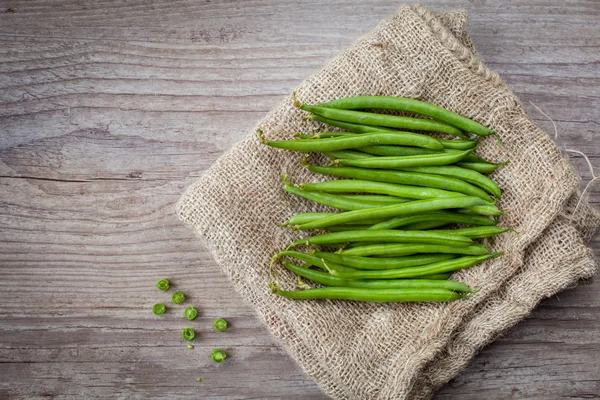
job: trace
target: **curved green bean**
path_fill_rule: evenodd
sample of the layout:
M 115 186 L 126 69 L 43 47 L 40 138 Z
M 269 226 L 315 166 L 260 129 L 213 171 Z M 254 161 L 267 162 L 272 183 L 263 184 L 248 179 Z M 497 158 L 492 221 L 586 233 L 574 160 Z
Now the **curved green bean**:
M 472 225 L 494 226 L 497 223 L 493 220 L 485 217 L 474 215 L 468 215 L 455 212 L 443 211 L 416 214 L 393 218 L 384 222 L 373 225 L 370 229 L 392 229 L 422 222 L 441 221 L 448 223 L 456 223 Z
M 353 268 L 340 265 L 332 262 L 327 264 L 327 267 L 324 263 L 324 260 L 316 256 L 301 252 L 297 251 L 289 250 L 283 250 L 273 256 L 272 262 L 284 256 L 292 257 L 304 262 L 305 262 L 304 267 L 309 268 L 307 267 L 313 266 L 317 267 L 321 269 L 326 270 L 333 268 L 340 270 L 347 269 L 353 269 Z
M 332 212 L 309 212 L 307 213 L 303 213 L 297 214 L 293 216 L 287 221 L 280 226 L 300 225 L 337 214 Z M 370 225 L 385 221 L 387 219 L 364 219 L 366 220 L 351 222 L 347 225 L 354 225 L 358 224 L 360 225 L 364 224 L 366 225 Z
M 387 289 L 410 288 L 419 288 L 423 289 L 436 288 L 440 288 L 459 292 L 474 293 L 469 287 L 459 282 L 444 280 L 418 279 L 380 280 L 353 280 L 345 279 L 330 275 L 329 273 L 313 270 L 301 267 L 283 260 L 283 266 L 290 271 L 297 275 L 323 285 L 335 287 L 350 287 L 370 289 Z
M 483 189 L 497 198 L 501 198 L 501 191 L 497 184 L 493 180 L 478 172 L 477 171 L 457 166 L 446 165 L 442 167 L 436 166 L 427 166 L 424 164 L 414 167 L 397 167 L 405 171 L 433 174 L 448 176 L 466 181 Z
M 443 149 L 443 145 L 436 139 L 432 137 L 420 134 L 406 132 L 401 134 L 384 132 L 366 133 L 361 135 L 317 140 L 313 139 L 305 139 L 274 141 L 267 140 L 259 129 L 257 132 L 260 142 L 266 145 L 277 148 L 302 152 L 324 152 L 349 149 L 354 149 L 376 144 L 401 145 L 420 147 L 432 149 Z
M 389 218 L 416 213 L 440 210 L 443 209 L 468 207 L 480 204 L 486 204 L 487 202 L 478 197 L 466 196 L 460 197 L 436 199 L 419 200 L 411 201 L 406 203 L 352 211 L 337 214 L 301 225 L 292 226 L 293 229 L 297 229 L 304 230 L 309 229 L 324 228 L 329 226 L 346 224 L 350 222 L 363 220 L 369 218 Z
M 348 300 L 372 302 L 445 302 L 469 297 L 446 289 L 416 289 L 412 288 L 394 289 L 372 289 L 337 287 L 327 287 L 314 289 L 295 291 L 285 291 L 277 288 L 273 289 L 273 293 L 286 297 L 294 299 L 329 299 Z
M 411 168 L 411 170 L 417 169 L 416 172 L 428 172 L 419 170 L 427 167 L 434 168 L 436 166 L 436 171 L 442 168 L 437 166 L 448 166 L 461 160 L 466 156 L 471 153 L 472 149 L 458 153 L 446 153 L 406 156 L 394 156 L 388 157 L 384 156 L 355 159 L 338 159 L 334 160 L 334 164 L 366 168 L 389 169 L 404 169 Z M 464 170 L 475 173 L 474 171 Z
M 478 256 L 466 256 L 455 259 L 447 260 L 421 266 L 398 269 L 379 270 L 373 271 L 357 270 L 351 271 L 330 269 L 329 273 L 340 278 L 353 279 L 389 279 L 412 278 L 439 273 L 452 272 L 460 269 L 464 269 L 493 258 L 500 256 L 503 253 L 499 252 L 490 254 Z
M 464 181 L 454 178 L 436 175 L 402 171 L 386 170 L 376 170 L 364 168 L 350 167 L 327 167 L 311 165 L 306 165 L 307 169 L 314 172 L 327 175 L 355 179 L 361 179 L 375 181 L 442 189 L 449 191 L 462 193 L 466 195 L 479 197 L 484 200 L 492 203 L 492 198 L 482 189 Z
M 353 110 L 358 109 L 383 109 L 408 112 L 424 115 L 445 123 L 456 127 L 464 131 L 473 133 L 478 135 L 487 136 L 495 132 L 470 119 L 436 105 L 414 99 L 390 96 L 355 96 L 318 104 L 318 107 L 329 107 L 339 109 Z
M 466 135 L 461 130 L 450 125 L 441 122 L 425 119 L 365 112 L 312 106 L 295 102 L 296 107 L 309 112 L 331 119 L 357 124 L 388 127 L 400 129 L 409 129 L 413 130 L 441 132 L 460 137 L 465 139 Z
M 405 199 L 419 199 L 464 197 L 463 193 L 454 192 L 445 190 L 420 186 L 413 186 L 359 179 L 339 179 L 335 180 L 313 183 L 306 183 L 298 185 L 299 189 L 314 192 L 341 193 L 349 192 L 362 193 L 374 193 L 382 195 L 387 195 Z
M 347 195 L 337 195 L 326 193 L 305 191 L 295 186 L 285 184 L 284 189 L 288 192 L 313 201 L 320 204 L 343 210 L 362 210 L 381 207 L 389 204 L 390 203 L 385 203 L 363 200 L 347 197 Z M 396 204 L 401 204 L 407 201 L 399 198 Z
M 473 170 L 483 174 L 489 174 L 494 172 L 498 168 L 508 164 L 508 161 L 499 163 L 479 162 L 475 162 L 469 161 L 465 159 L 461 162 L 456 164 L 457 166 Z
M 507 228 L 503 228 L 495 226 L 478 226 L 480 227 L 461 228 L 457 229 L 445 230 L 432 230 L 428 232 L 436 232 L 443 233 L 456 234 L 468 237 L 472 239 L 484 238 L 493 236 L 501 234 L 511 230 L 512 229 Z
M 402 244 L 380 243 L 378 244 L 367 244 L 342 250 L 340 254 L 356 256 L 384 256 L 388 257 L 412 255 L 422 253 L 440 253 L 451 254 L 474 255 L 484 255 L 489 254 L 489 248 L 478 244 L 474 244 L 466 247 L 460 247 L 445 245 L 417 244 Z
M 355 256 L 351 256 L 344 254 L 316 251 L 314 256 L 322 259 L 329 263 L 332 262 L 336 265 L 342 265 L 357 269 L 369 270 L 392 269 L 396 269 L 429 264 L 436 262 L 451 259 L 456 255 L 448 254 L 426 254 L 405 256 L 401 257 L 385 258 L 375 258 Z
M 413 231 L 391 230 L 353 230 L 355 231 L 336 232 L 317 235 L 311 237 L 307 239 L 300 239 L 291 243 L 289 247 L 303 245 L 342 243 L 355 242 L 378 242 L 382 243 L 387 242 L 432 244 L 449 245 L 460 247 L 467 247 L 473 243 L 472 239 L 455 234 L 443 233 L 431 233 L 431 231 Z

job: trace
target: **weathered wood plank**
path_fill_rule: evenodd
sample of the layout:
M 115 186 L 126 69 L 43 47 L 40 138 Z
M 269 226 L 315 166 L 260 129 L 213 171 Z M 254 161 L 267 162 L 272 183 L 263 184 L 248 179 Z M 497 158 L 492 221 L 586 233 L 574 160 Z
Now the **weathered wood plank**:
M 278 346 L 227 282 L 205 249 L 173 215 L 173 206 L 184 189 L 224 152 L 246 135 L 263 115 L 312 72 L 399 6 L 393 1 L 330 2 L 212 1 L 19 1 L 0 1 L 0 270 L 3 285 L 0 294 L 0 397 L 27 398 L 43 397 L 130 398 L 167 397 L 240 398 L 325 398 L 318 388 Z M 560 146 L 584 151 L 597 167 L 600 153 L 598 94 L 600 87 L 599 5 L 594 1 L 511 1 L 491 2 L 477 1 L 424 1 L 439 8 L 466 7 L 471 13 L 469 27 L 480 55 L 511 85 L 539 124 L 550 132 L 554 126 L 530 104 L 535 104 L 556 121 Z M 544 303 L 533 315 L 479 355 L 468 369 L 438 394 L 439 398 L 480 398 L 482 392 L 496 398 L 588 397 L 600 394 L 598 361 L 599 282 L 564 293 Z M 200 318 L 188 324 L 199 332 L 192 351 L 180 337 L 182 307 L 175 307 L 162 319 L 148 312 L 153 303 L 169 298 L 153 288 L 155 281 L 168 276 L 200 309 Z M 232 356 L 222 365 L 212 364 L 207 356 L 214 347 L 222 347 Z M 232 328 L 222 333 L 211 330 L 211 322 L 219 316 L 229 320 Z M 573 158 L 584 179 L 591 177 L 584 161 L 578 156 Z M 589 190 L 591 201 L 600 206 L 600 185 Z M 598 235 L 591 244 L 600 253 Z

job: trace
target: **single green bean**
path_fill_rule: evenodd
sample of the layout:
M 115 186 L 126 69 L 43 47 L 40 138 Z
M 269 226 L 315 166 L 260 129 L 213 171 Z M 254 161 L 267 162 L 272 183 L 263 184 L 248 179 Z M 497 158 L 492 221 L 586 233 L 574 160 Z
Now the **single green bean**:
M 336 226 L 332 226 L 325 228 L 324 229 L 330 232 L 340 232 L 354 230 L 360 230 L 367 229 L 371 227 L 371 225 L 338 225 Z
M 458 210 L 459 212 L 471 215 L 476 214 L 488 216 L 500 216 L 506 214 L 500 210 L 493 204 L 486 204 L 484 205 L 479 205 L 466 208 L 468 209 Z
M 295 186 L 285 184 L 284 189 L 288 192 L 293 194 L 313 201 L 320 204 L 343 210 L 362 210 L 374 208 L 378 208 L 384 206 L 381 202 L 376 202 L 345 197 L 346 196 L 317 192 L 311 192 L 302 190 Z M 399 199 L 397 204 L 403 204 L 403 199 Z M 389 206 L 389 202 L 384 204 Z
M 357 159 L 369 157 L 369 154 L 381 156 L 406 156 L 430 154 L 440 154 L 440 151 L 425 149 L 414 147 L 384 145 L 375 145 L 366 147 L 358 148 L 359 152 L 355 152 L 348 157 L 343 157 L 343 155 L 332 158 L 353 158 Z M 473 154 L 469 154 L 460 161 L 463 162 L 486 162 L 483 159 Z M 470 149 L 468 148 L 462 150 L 446 148 L 443 152 L 448 153 L 457 153 Z
M 508 161 L 499 163 L 479 162 L 473 162 L 465 159 L 461 162 L 456 164 L 457 166 L 473 170 L 483 174 L 489 174 L 494 172 L 498 168 L 507 164 L 508 164 Z
M 292 257 L 304 262 L 305 262 L 304 267 L 308 267 L 313 266 L 326 270 L 330 268 L 334 268 L 338 270 L 348 269 L 352 269 L 354 268 L 344 266 L 331 262 L 326 266 L 321 258 L 305 253 L 297 251 L 289 250 L 283 250 L 273 256 L 272 262 L 284 256 Z
M 449 222 L 439 221 L 427 221 L 425 222 L 421 222 L 413 224 L 407 225 L 402 229 L 405 230 L 430 230 L 434 228 L 442 227 L 449 224 L 447 223 Z
M 313 236 L 307 239 L 300 239 L 292 243 L 289 247 L 301 245 L 341 243 L 354 242 L 378 242 L 417 243 L 430 244 L 451 245 L 459 247 L 466 247 L 474 242 L 470 239 L 456 234 L 444 233 L 445 234 L 432 233 L 429 231 L 413 231 L 391 230 L 356 230 L 352 231 L 338 232 L 329 233 Z
M 466 135 L 461 130 L 447 124 L 441 122 L 425 119 L 365 112 L 337 109 L 322 107 L 312 106 L 295 102 L 295 105 L 303 110 L 331 119 L 358 124 L 373 126 L 381 126 L 402 129 L 441 132 L 460 137 L 465 139 Z
M 297 229 L 304 230 L 309 229 L 324 228 L 329 226 L 345 224 L 350 222 L 363 220 L 369 218 L 390 218 L 403 215 L 453 208 L 460 208 L 487 203 L 479 197 L 466 196 L 461 197 L 436 199 L 418 200 L 412 201 L 405 203 L 352 211 L 337 214 L 311 222 L 297 226 L 292 226 L 293 229 Z
M 456 127 L 464 131 L 473 133 L 478 135 L 487 136 L 495 132 L 470 119 L 448 110 L 442 107 L 429 103 L 413 99 L 389 96 L 355 96 L 318 104 L 319 107 L 329 107 L 339 109 L 353 110 L 358 109 L 382 109 L 409 112 L 424 115 L 445 123 Z
M 436 175 L 411 172 L 388 170 L 376 170 L 364 168 L 350 167 L 327 167 L 310 165 L 306 165 L 307 169 L 314 172 L 326 175 L 355 179 L 361 179 L 375 181 L 427 187 L 462 193 L 471 196 L 476 196 L 491 203 L 492 198 L 483 190 L 467 182 L 454 178 Z
M 445 302 L 469 297 L 460 294 L 456 292 L 444 289 L 416 289 L 412 288 L 394 289 L 370 289 L 358 288 L 336 287 L 327 287 L 314 289 L 295 291 L 285 291 L 277 288 L 272 290 L 274 293 L 284 297 L 295 299 L 329 299 L 348 300 L 372 302 Z
M 311 139 L 284 140 L 282 141 L 272 141 L 265 139 L 260 129 L 257 133 L 260 141 L 266 145 L 277 148 L 302 152 L 324 152 L 349 149 L 354 149 L 377 144 L 413 146 L 434 149 L 443 149 L 443 145 L 436 139 L 432 137 L 420 134 L 406 132 L 401 134 L 384 132 L 366 133 L 361 135 L 317 140 Z
M 458 223 L 470 225 L 475 225 L 492 226 L 497 223 L 493 220 L 485 217 L 474 215 L 467 215 L 455 212 L 443 211 L 436 212 L 424 213 L 393 218 L 384 222 L 373 225 L 370 229 L 392 229 L 418 223 L 434 221 L 442 221 L 446 223 Z
M 326 152 L 322 154 L 324 154 L 329 158 L 333 160 L 335 159 L 342 158 L 352 158 L 357 159 L 369 157 L 369 154 L 363 153 L 359 151 L 347 150 L 340 150 L 338 151 Z M 415 149 L 419 149 L 417 148 L 415 147 Z
M 405 171 L 433 174 L 448 176 L 466 181 L 483 189 L 497 198 L 501 198 L 501 191 L 497 184 L 492 180 L 484 175 L 474 170 L 469 169 L 456 166 L 444 165 L 446 166 L 426 166 L 423 164 L 420 166 L 404 168 L 406 167 L 398 167 Z
M 338 271 L 334 269 L 330 269 L 330 274 L 341 278 L 352 279 L 387 279 L 412 278 L 439 273 L 452 272 L 461 269 L 469 268 L 474 265 L 499 256 L 503 253 L 499 253 L 477 256 L 466 256 L 455 259 L 447 260 L 434 263 L 422 266 L 404 268 L 402 269 L 395 269 L 371 271 L 357 270 L 353 271 L 343 270 Z
M 366 202 L 370 202 L 381 205 L 406 203 L 405 202 L 411 201 L 411 199 L 402 198 L 393 196 L 381 195 L 357 194 L 341 194 L 337 195 L 345 199 L 362 201 Z
M 418 186 L 402 185 L 398 184 L 358 179 L 342 179 L 313 183 L 304 183 L 297 186 L 302 190 L 332 193 L 344 193 L 348 192 L 361 193 L 376 193 L 376 194 L 393 196 L 406 199 L 420 199 L 464 197 L 464 193 L 453 192 L 445 190 Z
M 458 153 L 446 153 L 406 156 L 394 156 L 388 157 L 384 156 L 355 159 L 340 159 L 334 160 L 334 164 L 367 168 L 388 169 L 403 169 L 412 168 L 411 170 L 417 169 L 416 172 L 421 172 L 434 173 L 432 172 L 422 171 L 417 170 L 428 167 L 437 171 L 442 170 L 442 166 L 447 166 L 461 160 L 466 156 L 471 153 L 472 149 Z M 464 170 L 476 174 L 477 172 L 469 170 Z M 463 175 L 467 175 L 465 172 Z
M 489 237 L 501 234 L 511 230 L 512 229 L 507 228 L 503 228 L 495 226 L 478 226 L 480 227 L 461 228 L 457 229 L 445 230 L 433 230 L 428 232 L 436 232 L 443 233 L 456 234 L 474 239 L 483 238 Z
M 417 288 L 425 289 L 434 288 L 440 288 L 460 292 L 474 293 L 469 287 L 459 282 L 444 280 L 418 279 L 380 280 L 354 280 L 344 279 L 333 276 L 328 273 L 304 268 L 283 260 L 284 267 L 297 275 L 323 285 L 335 287 L 350 287 L 370 289 L 384 289 Z
M 291 217 L 288 221 L 280 225 L 284 226 L 295 225 L 300 225 L 337 214 L 338 213 L 326 212 L 311 212 L 307 213 L 303 213 L 297 214 Z M 347 225 L 360 224 L 371 225 L 387 220 L 385 219 L 364 219 L 366 220 L 352 222 Z
M 342 265 L 357 269 L 369 270 L 392 269 L 397 269 L 416 266 L 429 264 L 440 261 L 451 259 L 456 255 L 448 254 L 427 254 L 388 258 L 375 258 L 355 256 L 349 256 L 345 254 L 335 253 L 316 251 L 314 256 L 325 260 L 327 263 L 332 262 L 337 265 Z
M 431 275 L 421 276 L 420 279 L 439 280 L 445 280 L 449 278 L 452 274 L 453 273 L 445 273 L 441 274 L 435 274 Z
M 452 254 L 475 255 L 485 255 L 490 253 L 487 247 L 477 244 L 465 247 L 459 247 L 447 245 L 415 244 L 401 244 L 379 243 L 377 244 L 367 244 L 342 250 L 340 253 L 345 255 L 360 256 L 384 256 L 388 257 L 412 255 L 422 253 L 439 253 Z

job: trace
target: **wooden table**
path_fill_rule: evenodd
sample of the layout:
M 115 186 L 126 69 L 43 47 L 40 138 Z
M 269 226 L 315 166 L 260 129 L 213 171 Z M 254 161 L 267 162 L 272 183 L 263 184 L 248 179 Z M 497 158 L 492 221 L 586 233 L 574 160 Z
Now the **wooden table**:
M 203 246 L 174 215 L 174 204 L 184 190 L 226 150 L 246 135 L 260 118 L 302 80 L 400 6 L 394 1 L 333 2 L 120 0 L 112 1 L 0 0 L 0 377 L 0 398 L 146 398 L 150 397 L 235 398 L 326 398 L 313 381 L 285 354 L 234 291 Z M 534 103 L 557 123 L 559 145 L 585 152 L 600 173 L 600 2 L 594 1 L 467 1 L 425 1 L 437 9 L 466 8 L 470 11 L 470 32 L 483 59 L 509 83 L 542 128 L 553 132 L 552 124 L 533 107 Z M 547 300 L 526 320 L 480 354 L 468 369 L 438 393 L 438 399 L 530 398 L 597 398 L 600 394 L 600 283 L 594 282 Z M 154 288 L 156 280 L 166 276 L 199 307 L 200 317 L 190 325 L 177 315 L 154 318 L 149 307 L 170 297 Z M 198 330 L 194 350 L 188 350 L 179 332 L 187 324 Z M 221 365 L 211 363 L 209 353 L 215 346 L 226 349 L 230 357 Z M 232 327 L 223 333 L 210 329 L 215 318 L 225 317 Z M 585 182 L 591 175 L 581 156 L 572 157 Z M 600 184 L 589 191 L 591 202 L 600 207 Z M 600 252 L 598 234 L 591 245 Z

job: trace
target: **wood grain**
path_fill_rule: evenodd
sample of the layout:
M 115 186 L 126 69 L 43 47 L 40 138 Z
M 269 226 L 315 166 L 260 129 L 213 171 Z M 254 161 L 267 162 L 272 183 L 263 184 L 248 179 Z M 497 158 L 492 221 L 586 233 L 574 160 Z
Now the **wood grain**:
M 254 317 L 252 309 L 241 301 L 203 246 L 174 216 L 173 206 L 185 188 L 246 133 L 297 84 L 400 5 L 393 1 L 329 2 L 223 1 L 154 1 L 0 0 L 0 273 L 2 277 L 0 325 L 0 398 L 261 398 L 325 398 L 319 388 L 289 358 Z M 553 125 L 530 104 L 538 106 L 557 123 L 559 145 L 586 153 L 599 172 L 600 160 L 600 4 L 596 1 L 448 1 L 424 1 L 437 9 L 466 8 L 470 11 L 470 33 L 483 59 L 507 81 L 543 128 L 553 133 Z M 600 283 L 580 286 L 545 302 L 526 320 L 480 354 L 466 370 L 438 393 L 439 399 L 514 398 L 599 398 Z M 170 299 L 153 288 L 155 281 L 167 277 L 199 307 L 200 318 L 187 324 L 181 317 L 183 307 L 172 306 L 163 318 L 154 317 L 149 310 L 153 303 Z M 186 325 L 196 328 L 195 350 L 188 350 L 179 332 Z M 222 346 L 231 356 L 220 366 L 210 362 L 210 349 Z M 227 318 L 232 328 L 215 333 L 210 326 L 216 317 Z M 572 157 L 585 182 L 591 176 L 583 158 Z M 591 202 L 600 207 L 600 184 L 589 191 Z M 590 245 L 600 253 L 600 239 L 597 234 Z

